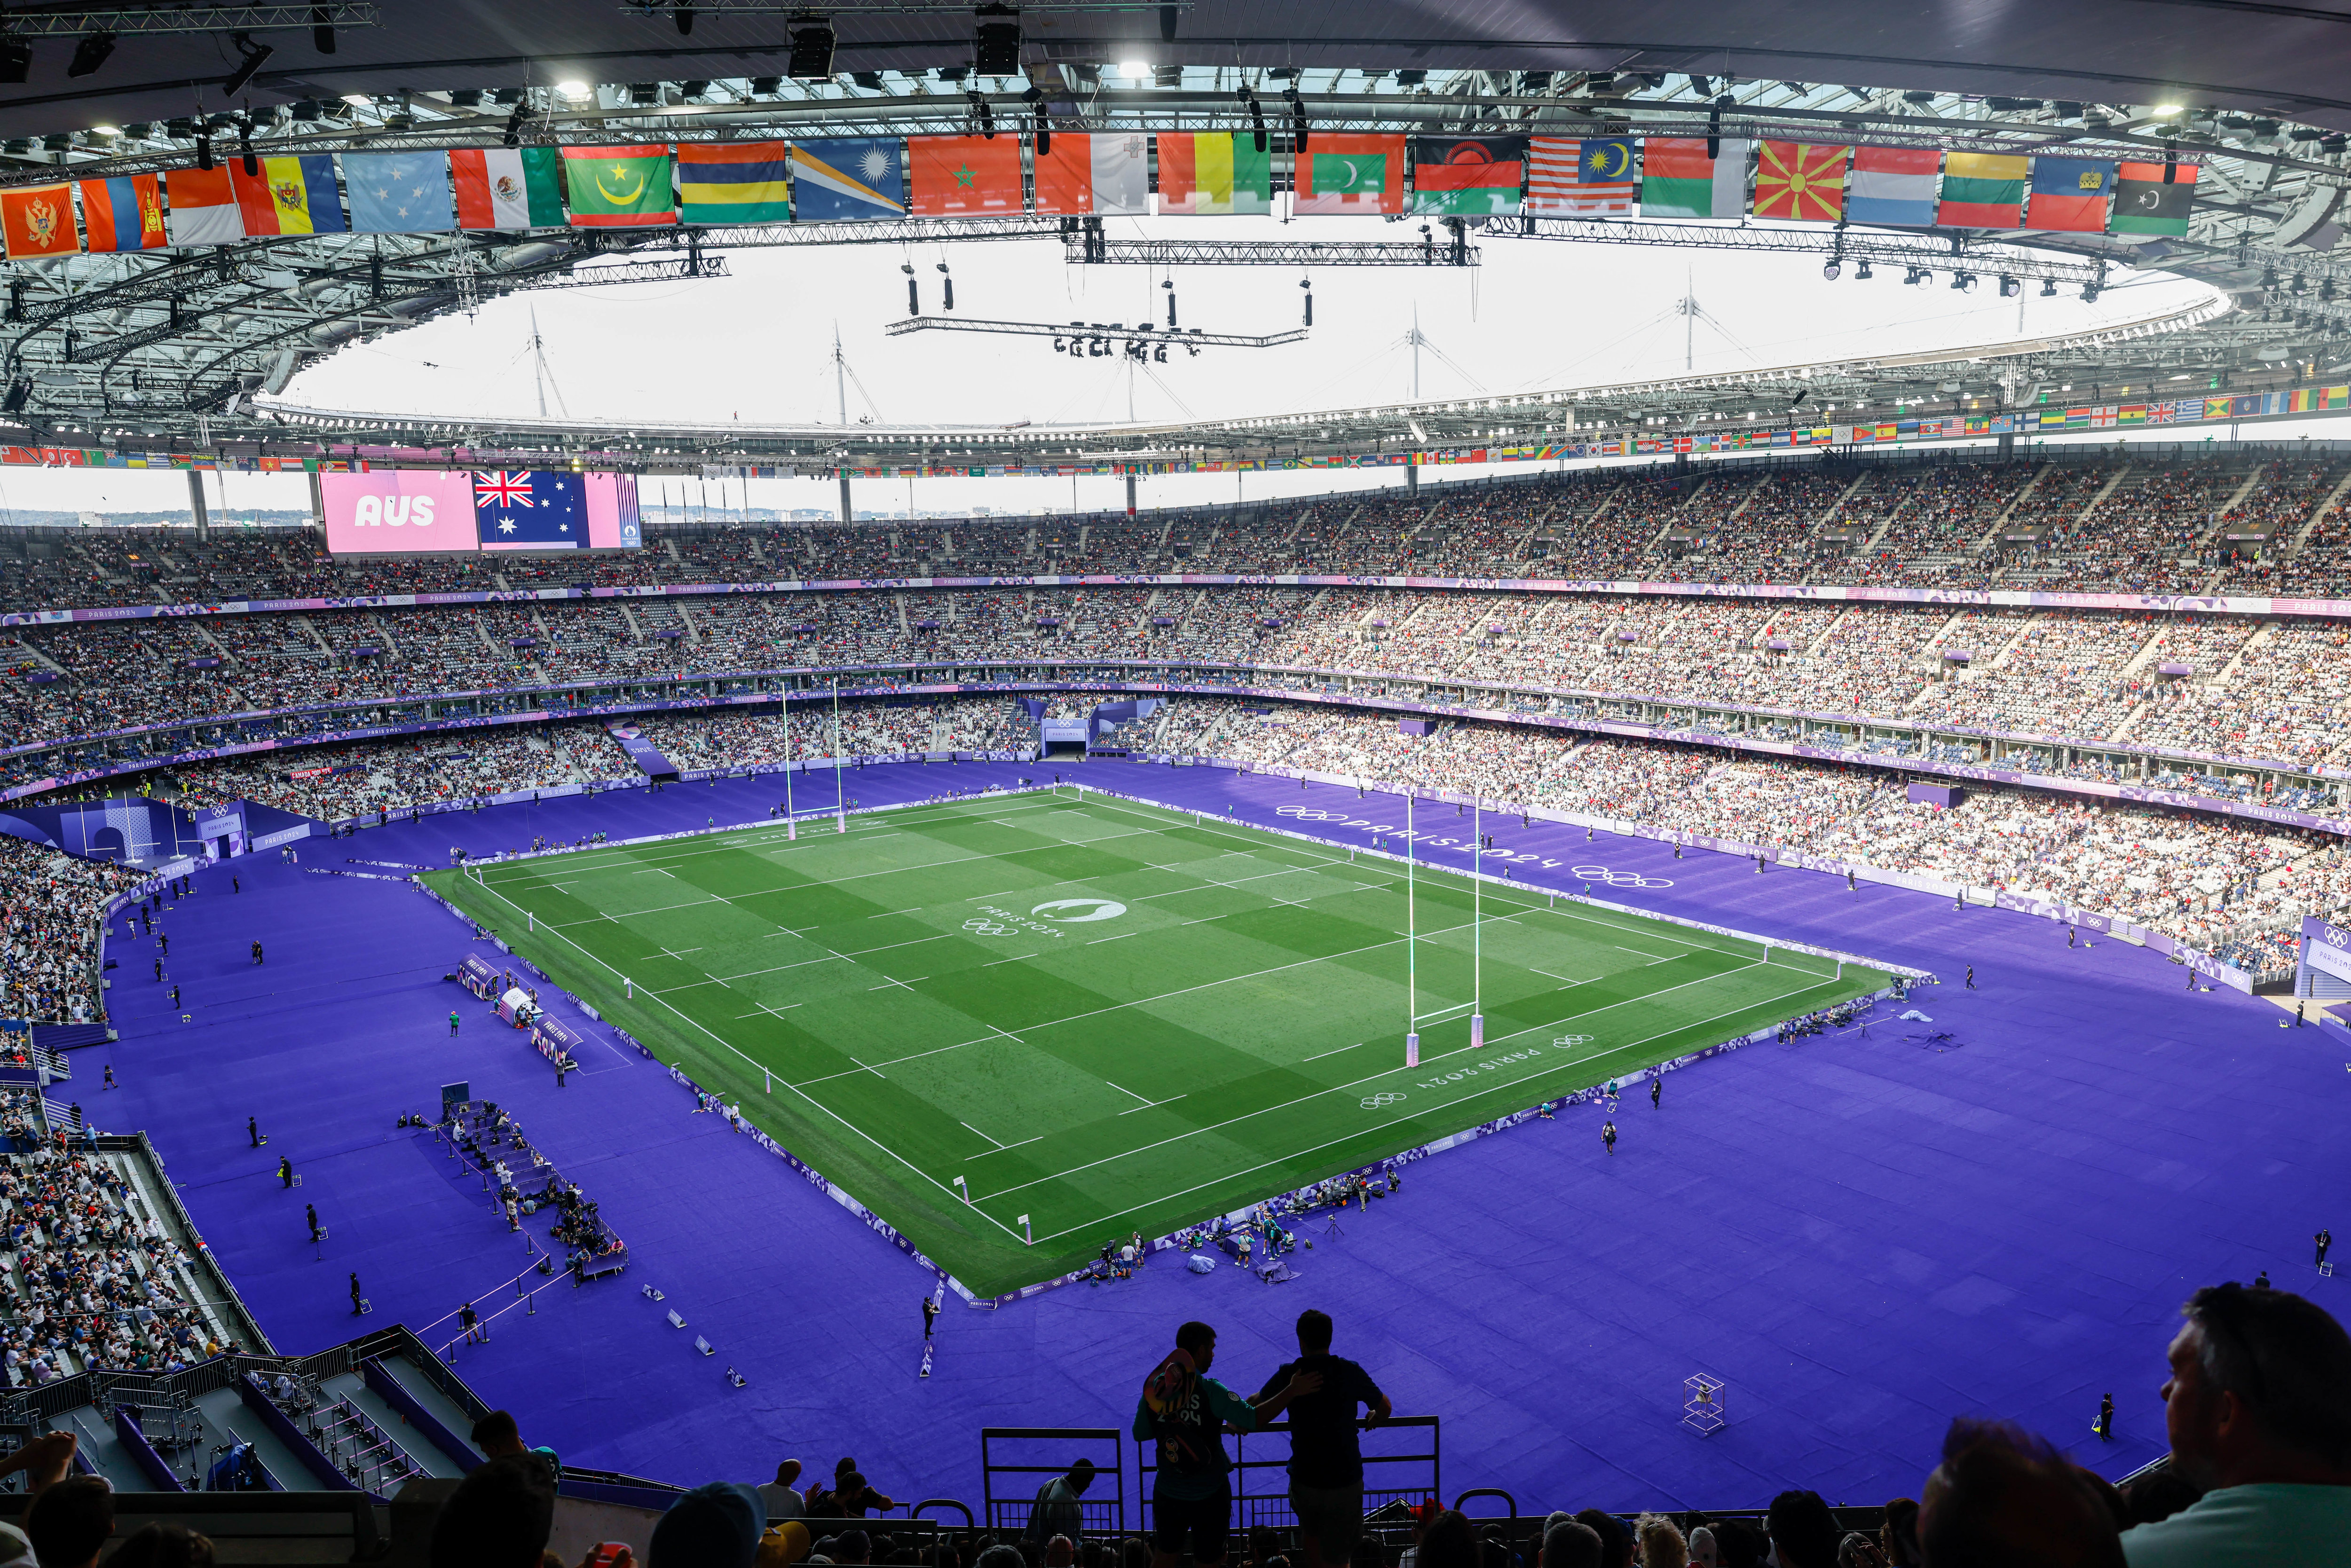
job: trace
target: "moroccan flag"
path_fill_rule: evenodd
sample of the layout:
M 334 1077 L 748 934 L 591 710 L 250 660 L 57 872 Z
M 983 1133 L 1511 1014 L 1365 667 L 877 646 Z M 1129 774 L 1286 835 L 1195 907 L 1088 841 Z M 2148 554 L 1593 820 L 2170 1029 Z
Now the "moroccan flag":
M 1449 215 L 1505 215 L 1518 213 L 1524 179 L 1527 137 L 1414 137 L 1407 142 L 1414 183 L 1412 212 Z
M 1932 227 L 1937 220 L 1937 188 L 1941 150 L 1863 146 L 1855 150 L 1845 215 L 1850 222 L 1892 226 Z
M 1949 227 L 2019 228 L 2030 160 L 2025 156 L 1951 152 L 1945 158 L 1937 225 Z
M 1159 208 L 1162 215 L 1262 214 L 1270 213 L 1270 153 L 1257 150 L 1250 135 L 1218 132 L 1162 133 L 1156 137 L 1159 162 Z
M 1019 139 L 1008 134 L 992 140 L 974 135 L 909 137 L 907 163 L 912 182 L 911 213 L 921 217 L 1019 215 L 1024 210 Z
M 553 147 L 514 149 L 459 149 L 449 153 L 455 194 L 458 227 L 465 230 L 518 230 L 565 226 L 559 186 L 559 156 Z
M 242 158 L 231 159 L 227 164 L 247 237 L 343 233 L 348 227 L 330 154 L 265 156 L 256 160 L 257 173 L 246 174 Z
M 2170 166 L 2171 179 L 2166 183 L 2166 165 L 2158 162 L 2123 162 L 2119 166 L 2115 198 L 2107 232 L 2185 236 L 2196 191 L 2198 166 L 2182 162 Z
M 1308 148 L 1295 157 L 1292 214 L 1298 215 L 1326 215 L 1350 214 L 1401 214 L 1404 209 L 1405 138 L 1400 134 L 1315 133 L 1310 139 Z
M 1106 214 L 1144 215 L 1149 213 L 1149 136 L 1144 133 L 1056 133 L 1051 138 L 1050 149 L 1034 156 L 1035 212 L 1040 214 Z
M 1747 141 L 1718 138 L 1716 155 L 1708 155 L 1706 140 L 1649 137 L 1644 141 L 1641 212 L 1647 216 L 1740 217 L 1746 212 Z
M 713 144 L 680 143 L 675 177 L 683 207 L 682 221 L 687 224 L 727 224 L 778 223 L 789 220 L 788 142 L 778 141 Z
M 1761 143 L 1752 206 L 1755 215 L 1813 222 L 1836 222 L 1843 216 L 1844 179 L 1853 152 L 1852 147 L 1766 141 Z
M 127 251 L 162 246 L 167 244 L 160 179 L 155 173 L 81 180 L 81 203 L 89 249 L 94 252 Z
M 5 231 L 5 250 L 8 260 L 27 260 L 77 254 L 82 249 L 69 184 L 62 183 L 0 190 L 0 231 Z
M 561 151 L 572 227 L 632 227 L 676 225 L 669 147 L 665 143 L 633 147 L 562 147 Z
M 2042 231 L 2102 232 L 2105 229 L 2108 203 L 2116 177 L 2116 161 L 2035 156 L 2023 227 Z
M 246 237 L 242 214 L 225 165 L 208 170 L 183 168 L 168 171 L 163 178 L 170 204 L 170 240 L 175 246 L 233 244 Z

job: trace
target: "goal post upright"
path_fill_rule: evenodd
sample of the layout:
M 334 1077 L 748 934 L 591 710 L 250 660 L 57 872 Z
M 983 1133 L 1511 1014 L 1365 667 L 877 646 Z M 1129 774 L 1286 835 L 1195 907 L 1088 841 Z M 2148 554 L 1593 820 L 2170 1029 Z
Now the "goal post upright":
M 784 775 L 786 789 L 787 841 L 795 841 L 797 837 L 792 783 L 792 747 L 791 714 L 789 705 L 790 690 L 788 677 L 781 699 L 781 708 L 785 738 Z
M 838 674 L 831 677 L 833 768 L 835 772 L 837 831 L 842 834 L 846 833 L 845 794 L 841 761 Z
M 1473 998 L 1470 1020 L 1470 1044 L 1472 1051 L 1480 1048 L 1483 1042 L 1482 988 L 1482 858 L 1484 851 L 1482 830 L 1482 800 L 1473 793 Z
M 1419 1037 L 1417 1030 L 1416 936 L 1416 932 L 1415 873 L 1416 841 L 1414 824 L 1414 788 L 1408 778 L 1404 788 L 1406 809 L 1407 925 L 1407 1000 L 1406 1067 L 1417 1067 L 1419 1057 Z

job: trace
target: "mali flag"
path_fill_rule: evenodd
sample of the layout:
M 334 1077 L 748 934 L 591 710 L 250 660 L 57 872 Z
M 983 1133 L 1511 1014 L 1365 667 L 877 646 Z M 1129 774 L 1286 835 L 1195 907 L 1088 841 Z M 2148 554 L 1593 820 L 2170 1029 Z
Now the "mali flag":
M 972 135 L 909 137 L 907 166 L 912 179 L 911 213 L 924 216 L 1019 216 L 1024 209 L 1019 139 L 1008 135 L 991 139 Z
M 1316 132 L 1295 159 L 1292 213 L 1299 215 L 1332 215 L 1350 214 L 1401 214 L 1404 209 L 1405 138 L 1400 134 L 1340 133 Z
M 2030 161 L 2026 156 L 1952 152 L 1945 157 L 1937 224 L 1945 227 L 2019 228 Z
M 0 232 L 5 232 L 5 255 L 9 260 L 37 259 L 77 254 L 82 249 L 69 184 L 62 183 L 16 188 L 0 192 Z
M 2191 164 L 2122 162 L 2116 185 L 2116 198 L 2107 225 L 2108 232 L 2185 236 L 2196 191 L 2198 166 Z
M 330 154 L 269 156 L 256 159 L 256 172 L 247 174 L 243 158 L 232 158 L 227 164 L 246 237 L 342 233 L 348 227 Z
M 2036 156 L 2034 160 L 2023 227 L 2037 231 L 2103 232 L 2106 226 L 2108 199 L 2116 182 L 2117 165 L 2115 161 Z
M 1752 207 L 1755 215 L 1814 222 L 1837 222 L 1843 215 L 1845 174 L 1854 150 L 1850 147 L 1766 141 L 1761 143 Z
M 1263 214 L 1271 212 L 1270 152 L 1257 150 L 1249 135 L 1220 132 L 1162 133 L 1156 137 L 1159 162 L 1159 207 L 1161 215 Z
M 89 249 L 94 252 L 131 251 L 167 245 L 160 177 L 152 173 L 81 180 L 81 203 Z
M 676 183 L 683 207 L 682 221 L 687 224 L 747 224 L 788 221 L 789 215 L 787 165 L 789 144 L 784 141 L 716 144 L 681 143 L 677 154 Z
M 631 227 L 673 225 L 677 223 L 669 149 L 665 143 L 649 146 L 620 147 L 564 146 L 561 150 L 572 227 Z

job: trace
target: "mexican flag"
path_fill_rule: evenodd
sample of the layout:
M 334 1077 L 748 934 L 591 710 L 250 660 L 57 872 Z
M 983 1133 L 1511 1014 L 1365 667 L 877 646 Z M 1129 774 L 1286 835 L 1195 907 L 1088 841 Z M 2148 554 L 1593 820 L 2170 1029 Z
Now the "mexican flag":
M 661 145 L 633 147 L 565 147 L 561 149 L 572 225 L 583 227 L 629 227 L 669 225 L 677 223 L 669 147 Z

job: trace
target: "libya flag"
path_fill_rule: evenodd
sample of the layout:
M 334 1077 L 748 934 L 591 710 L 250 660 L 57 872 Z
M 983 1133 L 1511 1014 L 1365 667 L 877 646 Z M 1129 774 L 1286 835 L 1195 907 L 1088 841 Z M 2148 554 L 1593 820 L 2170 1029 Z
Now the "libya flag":
M 2120 164 L 2114 202 L 2106 228 L 2111 233 L 2186 236 L 2196 190 L 2198 166 L 2191 164 L 2171 164 L 2169 182 L 2166 180 L 2165 163 L 2125 162 Z
M 670 225 L 677 223 L 669 146 L 660 145 L 631 147 L 563 147 L 561 151 L 572 227 L 634 227 Z

